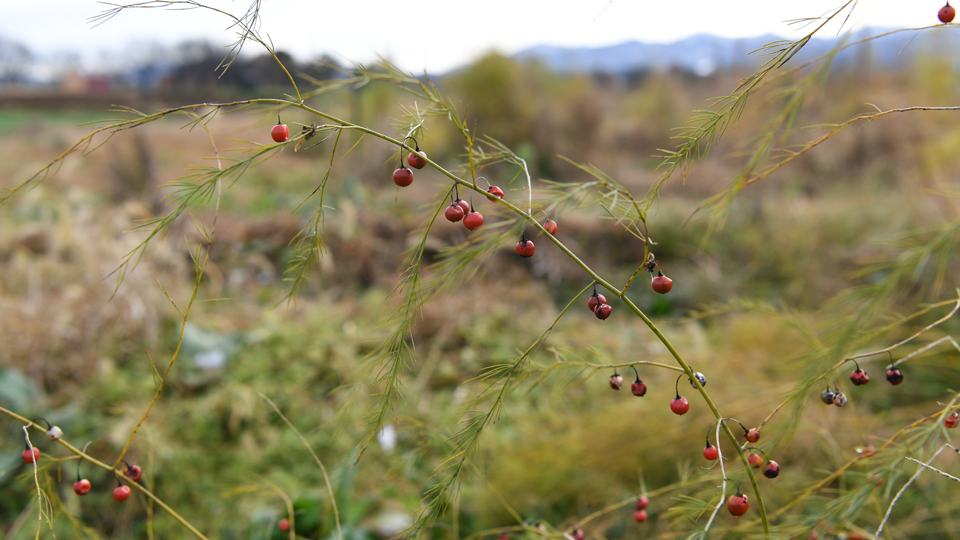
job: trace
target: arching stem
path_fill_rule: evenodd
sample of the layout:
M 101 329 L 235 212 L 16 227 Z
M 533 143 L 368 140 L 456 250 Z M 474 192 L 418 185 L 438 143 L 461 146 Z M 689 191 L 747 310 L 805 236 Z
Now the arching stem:
M 77 473 L 76 473 L 78 483 L 81 479 L 80 472 L 80 467 L 83 461 L 83 459 L 78 457 L 77 462 Z M 86 448 L 90 445 L 92 441 L 88 441 L 83 447 L 81 451 L 81 453 L 86 453 Z

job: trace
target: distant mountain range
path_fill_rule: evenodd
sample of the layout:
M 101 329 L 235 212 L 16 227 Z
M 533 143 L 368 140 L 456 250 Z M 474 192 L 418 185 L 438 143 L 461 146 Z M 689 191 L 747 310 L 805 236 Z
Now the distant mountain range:
M 521 51 L 512 57 L 519 61 L 537 60 L 558 73 L 605 73 L 622 76 L 641 71 L 679 70 L 701 76 L 708 76 L 717 71 L 741 71 L 755 69 L 769 58 L 768 54 L 778 48 L 759 50 L 767 45 L 784 39 L 772 34 L 746 38 L 727 38 L 704 34 L 700 34 L 671 43 L 649 43 L 633 41 L 602 47 L 562 47 L 550 45 L 539 45 Z M 842 67 L 859 66 L 882 70 L 897 70 L 908 66 L 922 54 L 953 54 L 955 68 L 960 70 L 960 55 L 955 54 L 960 48 L 960 24 L 931 28 L 923 32 L 903 31 L 843 51 L 835 57 L 835 65 Z M 124 84 L 140 87 L 153 87 L 179 69 L 194 68 L 215 80 L 214 68 L 219 62 L 221 54 L 218 50 L 210 59 L 213 65 L 207 68 L 193 60 L 190 51 L 212 49 L 211 45 L 200 42 L 189 42 L 159 52 L 145 59 L 128 58 L 123 66 L 106 75 Z M 70 54 L 47 57 L 36 56 L 23 44 L 7 40 L 0 36 L 0 83 L 59 84 L 65 76 L 76 72 L 80 57 Z M 845 36 L 813 39 L 790 61 L 794 65 L 827 53 L 843 42 L 849 42 L 890 31 L 886 29 L 863 29 Z
M 749 38 L 727 38 L 704 34 L 699 34 L 673 43 L 661 44 L 632 41 L 610 46 L 593 48 L 581 47 L 576 48 L 541 45 L 526 49 L 513 56 L 518 60 L 538 60 L 559 73 L 592 72 L 623 74 L 640 70 L 659 70 L 678 69 L 706 76 L 718 70 L 753 68 L 767 60 L 766 51 L 750 53 L 783 38 L 770 34 Z M 898 69 L 905 66 L 918 55 L 957 50 L 960 45 L 960 32 L 951 26 L 928 30 L 920 33 L 909 31 L 901 32 L 847 49 L 836 56 L 835 63 L 841 66 L 867 63 L 873 69 Z M 870 28 L 841 37 L 812 39 L 790 62 L 797 63 L 828 53 L 841 42 L 850 42 L 891 30 Z

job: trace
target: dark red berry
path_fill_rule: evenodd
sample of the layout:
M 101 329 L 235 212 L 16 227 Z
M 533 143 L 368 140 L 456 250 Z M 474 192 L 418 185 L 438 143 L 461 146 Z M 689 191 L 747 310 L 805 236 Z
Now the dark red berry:
M 764 469 L 763 473 L 765 477 L 771 479 L 776 478 L 779 474 L 780 468 L 777 462 L 771 460 Z
M 408 154 L 407 161 L 409 166 L 417 169 L 421 169 L 425 167 L 427 163 L 425 159 L 426 155 L 422 150 L 418 152 L 412 152 Z
M 81 479 L 74 483 L 73 488 L 74 492 L 79 496 L 87 495 L 90 492 L 92 487 L 90 481 L 86 479 Z
M 754 468 L 759 468 L 763 465 L 764 461 L 760 455 L 756 454 L 751 454 L 748 458 L 749 464 Z
M 641 397 L 645 395 L 647 391 L 647 387 L 645 383 L 638 378 L 631 384 L 631 391 L 634 396 Z
M 946 428 L 952 429 L 957 427 L 960 423 L 960 412 L 955 412 L 949 416 L 944 420 L 944 424 Z
M 458 204 L 452 204 L 445 210 L 444 215 L 447 220 L 451 222 L 458 222 L 463 219 L 464 215 L 464 211 L 462 207 Z
M 719 451 L 718 447 L 711 445 L 708 440 L 703 451 L 703 455 L 706 460 L 713 461 L 719 458 Z
M 273 126 L 271 130 L 271 136 L 274 141 L 278 143 L 284 142 L 289 139 L 289 129 L 287 125 L 278 123 L 278 124 Z
M 499 199 L 504 199 L 504 193 L 502 189 L 496 186 L 491 186 L 488 190 L 488 197 L 491 201 L 495 202 Z
M 646 508 L 649 504 L 649 500 L 647 496 L 642 496 L 637 499 L 636 504 L 636 509 L 638 510 L 642 510 Z
M 652 287 L 655 292 L 662 294 L 667 294 L 672 288 L 672 280 L 661 273 L 658 273 L 658 275 L 652 279 Z
M 288 532 L 290 528 L 290 523 L 288 519 L 284 518 L 278 521 L 278 529 L 283 532 Z
M 113 498 L 118 502 L 122 502 L 126 500 L 130 497 L 131 493 L 131 488 L 127 486 L 123 485 L 118 487 L 113 490 Z
M 582 530 L 578 528 L 578 529 L 574 530 L 572 534 L 573 539 L 576 540 L 584 540 L 585 538 L 585 534 Z
M 522 237 L 520 241 L 516 245 L 516 249 L 517 253 L 523 257 L 530 257 L 534 254 L 535 248 L 534 243 Z
M 856 386 L 867 384 L 870 380 L 867 374 L 864 370 L 858 368 L 851 373 L 850 378 L 851 382 Z
M 468 202 L 463 200 L 458 199 L 456 202 L 463 210 L 464 215 L 468 214 L 470 211 L 470 207 Z
M 475 211 L 471 211 L 464 217 L 463 222 L 467 229 L 471 230 L 475 230 L 479 228 L 483 225 L 483 217 L 481 213 Z
M 744 494 L 738 493 L 729 497 L 727 503 L 727 507 L 730 514 L 736 517 L 739 517 L 745 514 L 749 508 L 749 498 Z
M 402 187 L 406 187 L 412 184 L 413 180 L 413 174 L 411 170 L 405 167 L 400 167 L 394 171 L 393 175 L 393 179 L 396 185 Z
M 678 415 L 682 415 L 688 412 L 689 408 L 689 402 L 685 397 L 679 396 L 670 401 L 670 407 L 673 412 Z
M 648 520 L 648 513 L 644 510 L 639 510 L 634 513 L 634 518 L 637 523 L 642 523 Z
M 901 384 L 904 380 L 904 376 L 899 368 L 892 367 L 886 371 L 886 379 L 890 384 L 895 386 Z
M 595 316 L 599 319 L 604 320 L 608 318 L 612 312 L 612 307 L 608 304 L 598 304 L 594 310 Z
M 956 14 L 956 10 L 948 3 L 938 11 L 938 19 L 943 23 L 949 23 L 953 21 Z
M 588 300 L 588 307 L 591 311 L 595 310 L 598 304 L 606 304 L 607 302 L 603 295 L 593 295 Z
M 556 235 L 558 230 L 558 226 L 556 222 L 549 219 L 543 223 L 543 228 L 551 235 Z
M 760 430 L 756 428 L 752 428 L 746 432 L 745 437 L 746 440 L 752 443 L 758 442 L 760 438 Z
M 41 454 L 40 450 L 34 446 L 33 448 L 26 450 L 22 451 L 22 459 L 24 463 L 28 464 L 32 464 L 36 462 L 39 458 Z
M 509 540 L 510 536 L 506 533 L 502 533 L 498 536 L 498 540 Z
M 138 465 L 134 465 L 128 468 L 124 473 L 127 477 L 134 481 L 139 481 L 143 474 L 142 468 Z
M 846 395 L 842 392 L 834 393 L 833 399 L 833 403 L 838 407 L 844 407 L 848 403 L 848 399 Z
M 617 390 L 621 388 L 623 381 L 623 377 L 616 373 L 610 377 L 609 383 L 612 389 Z

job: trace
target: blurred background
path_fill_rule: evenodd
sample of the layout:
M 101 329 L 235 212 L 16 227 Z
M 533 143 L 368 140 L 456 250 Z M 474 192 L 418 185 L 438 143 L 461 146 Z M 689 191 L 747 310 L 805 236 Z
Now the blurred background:
M 316 200 L 299 207 L 328 170 L 330 143 L 282 153 L 254 167 L 223 193 L 207 271 L 184 335 L 183 350 L 160 399 L 126 459 L 144 466 L 146 484 L 205 533 L 218 538 L 280 538 L 276 522 L 287 514 L 278 490 L 293 499 L 299 535 L 321 539 L 336 535 L 323 477 L 296 436 L 257 393 L 270 397 L 304 434 L 330 471 L 344 533 L 352 539 L 388 537 L 412 523 L 468 401 L 484 387 L 473 378 L 485 367 L 511 361 L 536 338 L 589 279 L 557 249 L 538 236 L 536 257 L 521 260 L 507 243 L 465 285 L 426 304 L 412 334 L 418 361 L 404 373 L 405 396 L 388 428 L 355 467 L 377 367 L 365 360 L 388 332 L 397 297 L 390 293 L 446 179 L 428 167 L 402 192 L 389 180 L 395 157 L 392 147 L 369 138 L 335 161 L 324 199 L 326 252 L 296 304 L 282 303 L 292 256 L 290 243 L 316 208 Z M 829 329 L 830 301 L 843 291 L 884 278 L 864 266 L 898 256 L 902 238 L 958 220 L 959 127 L 950 111 L 900 115 L 848 130 L 738 196 L 723 226 L 708 237 L 709 217 L 690 218 L 702 202 L 725 187 L 743 165 L 743 152 L 806 73 L 781 78 L 756 96 L 719 146 L 681 182 L 679 176 L 664 188 L 648 219 L 658 259 L 675 286 L 667 296 L 653 295 L 640 275 L 630 297 L 659 324 L 696 371 L 703 371 L 719 408 L 750 427 L 760 423 L 810 369 L 803 359 Z M 101 147 L 66 160 L 53 176 L 0 206 L 0 406 L 59 424 L 74 445 L 91 440 L 89 454 L 110 462 L 146 410 L 156 387 L 153 362 L 162 373 L 177 343 L 181 319 L 166 295 L 184 307 L 194 286 L 193 264 L 187 249 L 201 240 L 186 216 L 155 242 L 118 289 L 111 273 L 144 236 L 129 229 L 168 210 L 169 183 L 216 158 L 239 158 L 252 143 L 267 144 L 275 110 L 247 109 L 219 115 L 204 133 L 181 115 L 117 133 Z M 767 60 L 753 51 L 779 38 L 763 25 L 744 35 L 691 34 L 708 14 L 690 10 L 674 41 L 633 39 L 603 44 L 558 40 L 512 44 L 446 61 L 429 75 L 479 132 L 495 137 L 528 161 L 535 179 L 580 183 L 590 178 L 560 157 L 597 166 L 640 197 L 658 177 L 659 155 L 675 146 L 675 130 Z M 595 510 L 662 487 L 646 524 L 633 524 L 630 506 L 590 523 L 588 536 L 622 538 L 675 537 L 686 525 L 666 518 L 681 496 L 704 488 L 700 452 L 712 415 L 697 401 L 682 421 L 668 411 L 676 374 L 641 367 L 649 393 L 642 399 L 608 389 L 609 370 L 558 369 L 507 400 L 507 415 L 483 437 L 480 457 L 468 476 L 455 519 L 441 519 L 433 536 L 456 539 L 525 519 L 568 528 Z M 222 76 L 216 70 L 229 40 L 207 37 L 109 50 L 109 62 L 90 61 L 88 43 L 71 56 L 0 31 L 0 187 L 14 187 L 106 120 L 126 117 L 117 105 L 148 112 L 186 104 L 289 95 L 289 81 L 270 56 L 250 46 Z M 764 488 L 769 509 L 789 502 L 795 493 L 916 419 L 933 413 L 960 382 L 955 351 L 938 349 L 910 366 L 909 385 L 893 388 L 882 381 L 885 357 L 868 367 L 876 382 L 870 389 L 852 389 L 849 409 L 811 405 L 801 416 L 767 428 L 784 475 Z M 888 37 L 841 52 L 795 121 L 798 126 L 837 123 L 873 108 L 957 104 L 960 33 L 946 27 Z M 76 466 L 61 449 L 32 437 L 50 459 L 40 462 L 60 534 L 83 537 L 186 537 L 179 525 L 137 496 L 122 505 L 111 501 L 111 477 L 84 464 L 95 490 L 81 500 L 70 492 Z M 567 315 L 532 361 L 535 374 L 558 360 L 602 364 L 645 360 L 673 363 L 664 347 L 616 301 L 612 318 L 602 323 L 578 306 Z M 596 207 L 555 214 L 561 241 L 612 283 L 622 284 L 639 265 L 644 247 Z M 36 501 L 30 471 L 20 463 L 21 426 L 0 418 L 0 533 L 22 539 L 35 534 Z M 393 136 L 403 134 L 401 107 L 413 108 L 416 98 L 391 84 L 370 83 L 315 98 L 311 106 Z M 957 538 L 960 530 L 934 478 L 898 509 L 912 538 Z M 287 50 L 279 33 L 271 32 L 280 58 L 302 87 L 344 76 L 355 67 L 333 46 L 319 57 Z M 457 166 L 464 146 L 458 132 L 440 118 L 430 118 L 420 145 L 440 165 Z M 938 288 L 923 286 L 892 299 L 890 316 L 908 314 L 921 302 L 950 299 L 959 277 L 951 270 Z M 825 33 L 790 61 L 798 65 L 847 42 L 886 31 L 860 25 L 850 34 Z M 427 261 L 470 238 L 463 227 L 442 222 L 428 236 Z M 517 172 L 499 168 L 491 179 L 513 200 L 527 197 Z M 886 504 L 876 503 L 842 525 L 842 531 L 879 521 Z M 609 21 L 624 4 L 594 2 L 590 16 Z M 935 22 L 937 4 L 900 18 L 923 25 Z M 298 111 L 283 112 L 292 133 L 316 120 Z M 417 57 L 395 53 L 399 65 L 420 73 Z M 792 134 L 782 145 L 813 139 L 821 130 Z M 500 218 L 492 203 L 476 201 L 491 223 Z M 814 515 L 828 503 L 818 498 L 799 510 Z M 857 465 L 847 483 L 868 477 L 870 467 Z M 952 321 L 917 347 L 960 327 Z M 876 340 L 881 348 L 901 336 L 895 331 Z M 340 148 L 351 148 L 360 138 L 346 133 Z M 194 213 L 210 221 L 211 206 Z M 876 2 L 868 13 L 892 10 Z

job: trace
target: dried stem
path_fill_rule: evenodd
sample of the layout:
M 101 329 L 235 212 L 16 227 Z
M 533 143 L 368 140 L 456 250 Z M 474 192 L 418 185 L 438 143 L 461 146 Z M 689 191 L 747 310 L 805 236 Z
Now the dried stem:
M 894 507 L 906 490 L 931 462 L 937 458 L 943 450 L 951 446 L 945 444 L 935 452 L 933 456 L 925 463 L 926 464 L 917 462 L 921 465 L 914 474 L 901 488 L 894 497 L 889 506 L 874 536 L 876 538 L 880 538 L 880 535 L 884 528 Z M 917 461 L 907 457 L 913 461 Z

